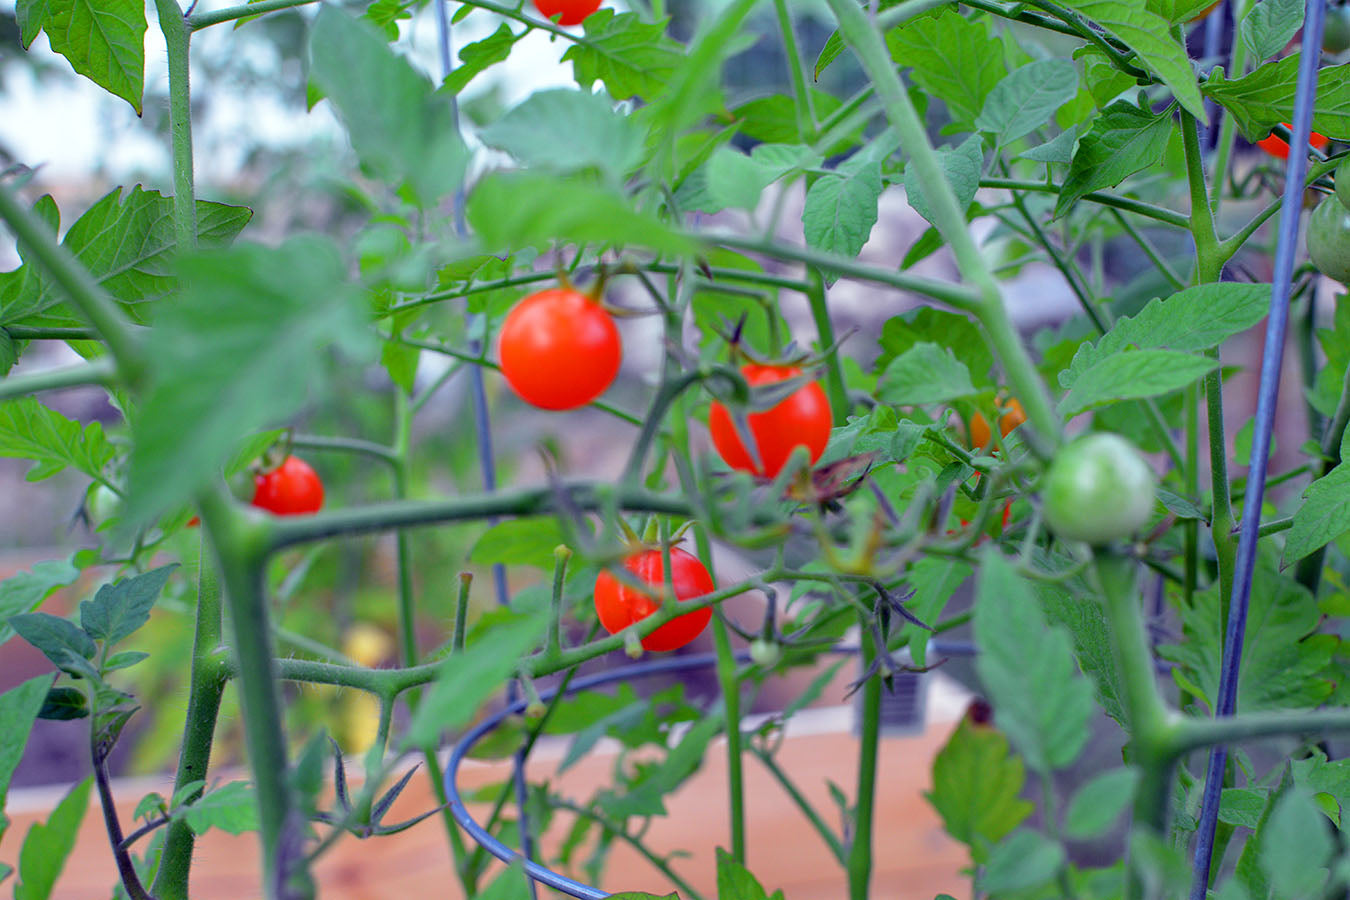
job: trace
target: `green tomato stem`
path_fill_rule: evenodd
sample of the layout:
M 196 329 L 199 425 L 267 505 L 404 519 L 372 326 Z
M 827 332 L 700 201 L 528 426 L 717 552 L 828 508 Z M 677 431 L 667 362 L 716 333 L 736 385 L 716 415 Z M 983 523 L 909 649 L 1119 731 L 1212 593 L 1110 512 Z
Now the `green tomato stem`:
M 861 688 L 862 696 L 860 720 L 858 782 L 852 835 L 850 839 L 846 865 L 848 877 L 850 900 L 869 900 L 872 863 L 872 836 L 879 738 L 882 680 L 879 674 L 873 674 Z M 871 623 L 868 616 L 860 613 L 859 620 L 861 631 L 861 666 L 865 673 L 876 659 L 876 649 L 869 637 Z

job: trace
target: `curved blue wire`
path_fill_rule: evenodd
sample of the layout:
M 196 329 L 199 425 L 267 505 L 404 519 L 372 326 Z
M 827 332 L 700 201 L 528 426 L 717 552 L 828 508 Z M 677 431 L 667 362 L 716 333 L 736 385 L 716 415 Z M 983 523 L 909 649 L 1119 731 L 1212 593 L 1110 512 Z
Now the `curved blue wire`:
M 1266 483 L 1268 456 L 1277 400 L 1288 318 L 1290 292 L 1307 169 L 1307 154 L 1321 53 L 1325 0 L 1307 0 L 1292 126 L 1268 320 L 1252 442 L 1253 449 L 1235 567 L 1215 717 L 1232 716 L 1235 711 L 1239 672 L 1259 534 L 1260 515 Z M 1210 753 L 1192 867 L 1191 900 L 1204 900 L 1208 886 L 1227 749 L 1216 745 Z
M 520 860 L 529 879 L 580 900 L 601 900 L 610 896 L 607 892 L 578 882 L 524 857 L 493 836 L 469 814 L 457 786 L 457 774 L 463 760 L 476 744 L 508 718 L 523 711 L 528 704 L 521 698 L 489 716 L 461 737 L 452 749 L 444 774 L 444 785 L 451 815 L 469 836 L 493 856 L 508 864 Z M 713 665 L 718 661 L 715 652 L 660 660 L 620 668 L 577 679 L 566 690 L 571 693 L 611 683 Z M 946 656 L 966 656 L 975 654 L 975 647 L 970 641 L 930 641 L 930 648 L 933 653 Z M 839 654 L 855 654 L 858 647 L 840 645 L 830 648 L 829 652 Z M 734 655 L 739 662 L 750 660 L 749 651 L 738 651 Z M 541 694 L 541 700 L 550 700 L 558 694 L 556 689 Z

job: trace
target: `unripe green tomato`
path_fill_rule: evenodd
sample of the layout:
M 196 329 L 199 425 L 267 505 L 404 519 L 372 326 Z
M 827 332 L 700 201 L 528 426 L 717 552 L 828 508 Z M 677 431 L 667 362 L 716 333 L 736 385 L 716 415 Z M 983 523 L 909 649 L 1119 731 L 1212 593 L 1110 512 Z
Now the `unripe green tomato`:
M 749 650 L 752 661 L 765 668 L 770 668 L 777 664 L 782 657 L 781 645 L 775 641 L 761 638 L 752 641 Z
M 1323 40 L 1323 49 L 1326 53 L 1334 55 L 1342 53 L 1350 48 L 1350 7 L 1343 5 L 1336 5 L 1327 7 L 1324 27 Z
M 1342 204 L 1350 208 L 1350 157 L 1346 157 L 1339 166 L 1335 174 L 1335 184 L 1336 196 Z
M 1309 256 L 1314 266 L 1325 275 L 1343 283 L 1350 284 L 1350 208 L 1341 202 L 1338 196 L 1325 197 L 1313 211 L 1308 222 L 1306 234 L 1306 243 Z
M 86 500 L 86 510 L 91 527 L 96 530 L 120 512 L 121 500 L 112 489 L 105 485 L 96 483 L 88 492 Z
M 1156 476 L 1138 450 L 1126 439 L 1112 433 L 1093 433 L 1072 442 L 1061 449 L 1051 462 L 1043 484 L 1044 514 L 1047 525 L 1059 538 L 1099 545 L 1126 538 L 1138 531 L 1151 517 L 1156 497 Z

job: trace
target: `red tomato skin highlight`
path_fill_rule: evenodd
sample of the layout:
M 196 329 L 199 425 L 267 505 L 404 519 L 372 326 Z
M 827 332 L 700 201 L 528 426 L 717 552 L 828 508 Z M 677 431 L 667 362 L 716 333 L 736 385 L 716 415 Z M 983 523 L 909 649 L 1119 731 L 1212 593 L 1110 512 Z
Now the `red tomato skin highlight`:
M 660 610 L 661 602 L 658 598 L 628 586 L 607 571 L 602 571 L 596 579 L 594 601 L 601 625 L 612 635 Z M 642 647 L 648 651 L 665 652 L 678 649 L 692 642 L 706 628 L 712 617 L 711 607 L 705 607 L 671 620 L 641 640 Z M 708 571 L 695 556 L 677 547 L 672 547 L 670 551 L 673 584 L 677 600 L 683 602 L 712 593 L 716 588 Z M 627 558 L 623 565 L 629 573 L 660 590 L 665 581 L 661 550 L 644 550 Z
M 532 406 L 554 411 L 574 409 L 592 401 L 608 388 L 618 373 L 623 357 L 620 336 L 611 316 L 592 298 L 571 288 L 552 288 L 534 294 L 521 300 L 507 315 L 499 337 L 499 354 L 502 373 L 516 394 Z
M 299 515 L 316 513 L 323 505 L 324 488 L 318 475 L 306 462 L 296 456 L 288 456 L 277 469 L 254 476 L 255 490 L 251 505 L 277 515 Z
M 1273 133 L 1255 144 L 1273 157 L 1283 160 L 1287 160 L 1289 153 L 1289 146 L 1287 142 Z M 1330 139 L 1316 132 L 1311 132 L 1309 142 L 1315 149 L 1324 150 L 1330 143 Z M 1293 128 L 1289 123 L 1284 123 L 1286 127 Z
M 828 443 L 832 422 L 832 415 L 826 395 L 818 383 L 810 381 L 771 409 L 747 415 L 762 466 L 756 466 L 741 440 L 730 414 L 720 403 L 712 402 L 709 414 L 709 427 L 714 445 L 724 462 L 732 468 L 772 479 L 780 472 L 794 448 L 801 444 L 808 448 L 811 465 L 820 459 Z M 750 364 L 740 369 L 750 385 L 755 386 L 784 380 L 802 374 L 799 367 Z
M 539 14 L 548 20 L 561 13 L 558 24 L 565 26 L 573 26 L 579 24 L 600 7 L 600 0 L 533 0 Z

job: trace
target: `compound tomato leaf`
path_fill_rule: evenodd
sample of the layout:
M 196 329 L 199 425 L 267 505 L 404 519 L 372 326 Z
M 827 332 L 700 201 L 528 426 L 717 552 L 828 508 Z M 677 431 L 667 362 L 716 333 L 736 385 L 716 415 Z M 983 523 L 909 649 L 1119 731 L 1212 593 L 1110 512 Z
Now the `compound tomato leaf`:
M 465 45 L 458 54 L 461 63 L 444 80 L 442 88 L 457 95 L 479 74 L 491 66 L 507 59 L 516 42 L 529 32 L 514 33 L 506 23 L 502 23 L 494 33 L 483 39 Z
M 881 375 L 877 393 L 882 401 L 895 405 L 911 405 L 945 403 L 977 393 L 966 365 L 959 360 L 946 348 L 930 342 L 919 342 L 892 359 Z
M 321 374 L 335 349 L 346 359 L 359 364 L 372 360 L 376 349 L 360 299 L 348 283 L 346 267 L 335 245 L 327 238 L 300 235 L 275 248 L 249 244 L 186 256 L 177 263 L 184 287 L 175 303 L 162 309 L 150 334 L 151 383 L 133 423 L 135 442 L 131 456 L 126 505 L 120 526 L 128 530 L 175 506 L 185 503 L 223 466 L 241 440 L 265 426 L 282 421 L 323 391 Z
M 878 199 L 883 188 L 880 162 L 874 162 L 869 165 L 846 169 L 842 167 L 834 173 L 820 178 L 810 187 L 806 197 L 802 219 L 806 241 L 810 247 L 851 259 L 856 258 L 869 238 L 878 216 Z
M 772 899 L 752 873 L 723 848 L 718 847 L 716 851 L 717 867 L 717 887 L 719 900 L 774 900 L 782 897 L 781 892 L 776 893 Z
M 460 185 L 469 156 L 453 118 L 450 103 L 435 95 L 431 82 L 395 51 L 370 24 L 354 18 L 332 6 L 323 7 L 311 28 L 309 47 L 312 80 L 335 107 L 348 132 L 357 155 L 367 170 L 393 185 L 408 184 L 423 208 L 430 207 Z
M 6 798 L 13 774 L 23 754 L 32 725 L 41 710 L 55 675 L 46 674 L 29 680 L 0 695 L 0 823 L 5 823 L 3 812 Z M 0 834 L 5 829 L 0 824 Z
M 7 622 L 12 616 L 32 611 L 49 595 L 56 589 L 73 583 L 80 576 L 80 570 L 69 559 L 36 563 L 30 572 L 21 572 L 0 583 L 0 646 L 15 634 Z
M 115 455 L 115 450 L 106 437 L 101 423 L 96 421 L 85 425 L 69 419 L 30 396 L 0 404 L 0 457 L 21 458 L 35 463 L 26 476 L 28 481 L 38 481 L 52 476 L 67 469 L 73 469 L 99 481 L 105 480 L 104 470 Z
M 932 771 L 933 787 L 925 796 L 942 818 L 945 828 L 950 835 L 970 847 L 973 860 L 978 864 L 986 862 L 989 847 L 1013 831 L 1035 809 L 1032 803 L 1020 797 L 1025 781 L 1025 769 L 1021 759 L 1010 751 L 1007 737 L 995 728 L 974 724 L 964 717 L 934 759 Z
M 1246 139 L 1253 142 L 1265 138 L 1275 125 L 1292 121 L 1300 54 L 1294 54 L 1261 66 L 1245 76 L 1229 81 L 1222 66 L 1214 68 L 1203 87 L 1204 93 L 1231 113 Z M 1312 126 L 1313 130 L 1336 140 L 1350 139 L 1350 63 L 1319 68 Z
M 644 134 L 631 118 L 617 111 L 604 95 L 569 89 L 554 89 L 535 93 L 479 133 L 480 139 L 488 146 L 506 152 L 531 169 L 558 172 L 599 171 L 617 185 L 642 162 Z
M 149 620 L 151 609 L 177 564 L 172 564 L 100 587 L 93 600 L 82 602 L 80 606 L 81 627 L 94 639 L 105 641 L 105 647 L 113 646 L 136 631 Z
M 1097 775 L 1077 790 L 1069 804 L 1064 817 L 1064 834 L 1068 839 L 1079 840 L 1095 837 L 1108 830 L 1124 811 L 1133 797 L 1140 773 L 1132 768 L 1117 768 Z
M 651 101 L 661 94 L 683 59 L 679 46 L 666 35 L 667 21 L 645 23 L 637 13 L 616 13 L 603 7 L 587 17 L 583 24 L 585 41 L 574 44 L 562 55 L 562 61 L 572 63 L 576 82 L 583 90 L 590 90 L 596 81 L 602 81 L 611 96 L 620 101 L 636 97 Z
M 1065 59 L 1049 59 L 1028 63 L 1001 80 L 987 96 L 982 109 L 974 124 L 979 130 L 994 133 L 1002 144 L 1012 142 L 1045 125 L 1063 105 L 1078 93 L 1078 73 L 1073 63 Z
M 1111 104 L 1094 121 L 1089 131 L 1081 137 L 1055 208 L 1057 219 L 1067 213 L 1082 197 L 1096 190 L 1117 185 L 1131 175 L 1158 163 L 1173 133 L 1171 116 L 1154 114 L 1146 105 L 1138 106 L 1122 100 Z
M 147 27 L 144 3 L 133 0 L 45 0 L 45 16 L 38 14 L 53 50 L 66 58 L 74 70 L 114 95 L 126 100 L 140 116 L 142 109 L 144 70 L 144 38 Z M 33 15 L 31 10 L 25 22 L 31 30 Z
M 1077 758 L 1089 736 L 1088 720 L 1094 709 L 1091 685 L 1076 671 L 1069 634 L 1063 628 L 1050 626 L 1026 582 L 998 552 L 991 548 L 982 557 L 977 584 L 973 627 L 981 652 L 976 661 L 977 672 L 996 711 L 997 720 L 1032 768 L 1043 773 L 1065 767 Z
M 259 826 L 256 792 L 253 785 L 247 782 L 235 781 L 204 794 L 187 804 L 174 808 L 173 818 L 185 820 L 194 833 L 202 834 L 214 827 L 235 835 L 257 830 Z
M 1286 539 L 1283 561 L 1283 565 L 1287 566 L 1309 555 L 1350 530 L 1350 465 L 1342 464 L 1314 482 L 1304 491 L 1302 504 L 1294 514 L 1293 524 Z
M 1090 409 L 1123 400 L 1157 396 L 1181 389 L 1219 367 L 1219 361 L 1211 358 L 1172 350 L 1149 349 L 1124 352 L 1105 357 L 1081 373 L 1070 390 L 1059 402 L 1056 412 L 1067 418 Z
M 1060 843 L 1036 831 L 1023 830 L 1014 833 L 993 848 L 979 885 L 982 891 L 993 895 L 1033 889 L 1049 882 L 1066 863 L 1066 852 Z
M 992 35 L 986 18 L 967 18 L 950 8 L 935 16 L 919 16 L 887 33 L 885 42 L 896 65 L 910 67 L 915 85 L 945 102 L 953 121 L 943 132 L 966 132 L 974 130 L 973 123 L 984 108 L 987 97 L 1008 74 L 1003 45 Z
M 1263 61 L 1279 53 L 1288 43 L 1303 24 L 1305 9 L 1301 0 L 1264 0 L 1252 6 L 1240 24 L 1240 37 L 1254 60 Z
M 1262 831 L 1262 838 L 1257 860 L 1269 881 L 1275 897 L 1318 897 L 1328 875 L 1326 868 L 1337 848 L 1325 825 L 1322 813 L 1310 794 L 1300 788 L 1288 791 L 1276 801 L 1274 808 Z
M 91 776 L 73 787 L 53 810 L 47 822 L 34 824 L 25 837 L 19 854 L 18 881 L 14 890 L 14 900 L 47 900 L 74 846 L 79 829 L 89 805 L 89 794 L 94 780 Z
M 983 168 L 983 145 L 979 135 L 973 135 L 956 148 L 944 147 L 937 151 L 944 175 L 956 198 L 958 208 L 966 210 L 973 200 L 978 187 Z M 934 215 L 915 166 L 906 166 L 904 177 L 904 183 L 907 199 L 912 208 L 931 223 L 935 224 Z

